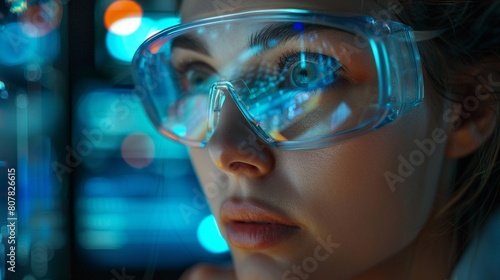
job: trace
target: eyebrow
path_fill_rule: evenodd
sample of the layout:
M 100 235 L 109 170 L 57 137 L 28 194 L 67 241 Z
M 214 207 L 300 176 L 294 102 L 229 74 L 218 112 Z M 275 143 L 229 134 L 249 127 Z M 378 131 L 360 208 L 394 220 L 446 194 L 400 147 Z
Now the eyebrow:
M 201 53 L 205 55 L 210 56 L 210 53 L 203 42 L 197 38 L 190 35 L 182 35 L 173 39 L 171 47 L 172 49 L 177 48 L 189 49 L 190 50 Z
M 258 53 L 262 52 L 289 40 L 295 39 L 304 34 L 310 32 L 319 30 L 330 29 L 330 28 L 325 26 L 314 24 L 287 23 L 285 24 L 273 24 L 266 27 L 256 33 L 252 34 L 248 42 L 248 46 L 252 49 L 257 49 Z
M 274 24 L 267 26 L 261 30 L 252 34 L 247 43 L 250 49 L 256 49 L 257 54 L 272 48 L 278 44 L 280 44 L 289 40 L 298 38 L 299 36 L 309 32 L 331 28 L 325 26 L 312 24 L 288 23 L 284 24 Z M 179 48 L 188 49 L 205 55 L 210 56 L 210 52 L 201 40 L 191 35 L 182 35 L 173 39 L 171 48 Z

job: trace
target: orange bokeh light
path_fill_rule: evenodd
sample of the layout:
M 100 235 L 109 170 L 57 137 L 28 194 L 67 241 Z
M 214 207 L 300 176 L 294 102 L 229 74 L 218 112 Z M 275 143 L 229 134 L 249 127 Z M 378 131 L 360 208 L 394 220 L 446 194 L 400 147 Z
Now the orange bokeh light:
M 29 6 L 23 15 L 19 16 L 19 21 L 23 23 L 21 26 L 24 33 L 31 37 L 39 37 L 43 36 L 47 34 L 58 27 L 60 23 L 62 17 L 63 11 L 63 7 L 61 3 L 55 0 L 50 0 L 38 5 Z
M 142 8 L 139 4 L 134 1 L 128 0 L 117 0 L 108 6 L 105 12 L 104 17 L 104 23 L 105 27 L 109 30 L 112 25 L 118 21 L 127 18 L 141 18 L 143 14 Z

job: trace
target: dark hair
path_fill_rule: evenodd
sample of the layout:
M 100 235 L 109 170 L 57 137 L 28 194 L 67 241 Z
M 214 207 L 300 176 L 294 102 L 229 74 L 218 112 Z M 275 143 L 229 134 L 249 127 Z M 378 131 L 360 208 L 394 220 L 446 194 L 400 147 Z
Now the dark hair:
M 403 2 L 391 2 L 402 7 L 397 14 L 400 20 L 410 25 L 416 30 L 444 30 L 440 37 L 427 41 L 418 43 L 424 68 L 433 88 L 445 99 L 463 105 L 466 98 L 478 93 L 489 97 L 480 100 L 480 108 L 475 110 L 493 110 L 498 124 L 500 124 L 500 115 L 498 111 L 500 105 L 500 0 L 476 0 L 472 1 L 454 0 L 407 0 Z M 497 125 L 488 141 L 472 154 L 460 160 L 450 199 L 438 214 L 439 218 L 445 216 L 454 228 L 461 248 L 457 248 L 460 255 L 474 233 L 478 231 L 493 209 L 499 207 L 500 173 L 500 125 Z
M 180 10 L 181 5 L 182 1 L 183 0 L 176 0 L 176 6 L 175 10 L 179 12 Z

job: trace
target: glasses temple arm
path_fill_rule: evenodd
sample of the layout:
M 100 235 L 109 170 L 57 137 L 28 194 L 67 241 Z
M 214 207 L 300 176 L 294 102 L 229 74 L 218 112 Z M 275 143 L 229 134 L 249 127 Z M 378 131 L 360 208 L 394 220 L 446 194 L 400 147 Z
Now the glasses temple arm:
M 413 31 L 415 38 L 415 42 L 420 42 L 429 40 L 434 39 L 442 35 L 446 30 L 444 29 L 437 29 L 439 30 L 420 31 Z

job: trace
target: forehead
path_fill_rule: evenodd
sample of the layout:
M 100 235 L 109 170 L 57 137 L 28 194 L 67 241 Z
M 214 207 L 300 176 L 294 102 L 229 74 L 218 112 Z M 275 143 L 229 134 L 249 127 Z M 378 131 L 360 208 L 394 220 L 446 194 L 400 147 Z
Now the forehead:
M 181 7 L 181 15 L 184 22 L 210 17 L 239 12 L 266 9 L 305 9 L 315 11 L 342 13 L 370 14 L 377 15 L 382 9 L 383 4 L 377 3 L 373 0 L 320 0 L 281 0 L 277 1 L 263 0 L 187 0 L 183 0 Z

